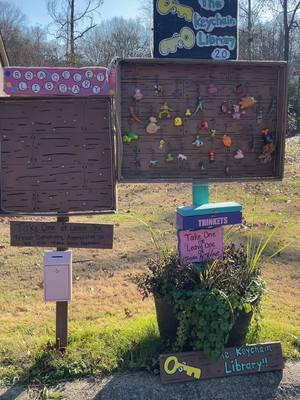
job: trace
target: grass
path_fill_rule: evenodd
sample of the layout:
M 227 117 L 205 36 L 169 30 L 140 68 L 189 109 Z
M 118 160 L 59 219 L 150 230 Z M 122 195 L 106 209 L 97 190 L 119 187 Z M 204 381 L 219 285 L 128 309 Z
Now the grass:
M 10 383 L 21 381 L 27 383 L 37 382 L 44 383 L 90 375 L 104 375 L 113 371 L 142 368 L 157 369 L 157 355 L 167 350 L 158 337 L 153 301 L 149 299 L 143 302 L 132 281 L 132 276 L 144 268 L 146 258 L 152 256 L 155 251 L 149 233 L 142 224 L 131 215 L 142 219 L 164 233 L 167 243 L 175 245 L 174 209 L 178 205 L 191 204 L 191 186 L 187 184 L 165 185 L 119 185 L 120 213 L 115 215 L 70 218 L 74 222 L 106 223 L 111 222 L 115 224 L 114 250 L 73 250 L 73 300 L 70 306 L 70 344 L 65 354 L 58 353 L 53 349 L 55 333 L 55 304 L 44 304 L 42 294 L 42 259 L 43 249 L 33 248 L 14 248 L 9 246 L 9 220 L 3 217 L 0 226 L 0 383 Z M 259 237 L 262 232 L 271 232 L 273 226 L 282 221 L 282 227 L 271 243 L 270 254 L 283 242 L 292 242 L 291 246 L 265 265 L 263 272 L 269 290 L 264 300 L 262 310 L 263 317 L 257 342 L 281 340 L 285 358 L 289 360 L 300 360 L 300 305 L 299 290 L 300 274 L 299 265 L 300 243 L 300 164 L 287 164 L 286 179 L 281 183 L 273 183 L 218 185 L 211 185 L 211 201 L 240 201 L 244 207 L 244 214 L 247 222 L 235 236 L 235 240 L 240 240 L 250 229 L 252 210 L 256 212 L 254 236 Z M 249 332 L 249 341 L 254 340 L 253 333 Z

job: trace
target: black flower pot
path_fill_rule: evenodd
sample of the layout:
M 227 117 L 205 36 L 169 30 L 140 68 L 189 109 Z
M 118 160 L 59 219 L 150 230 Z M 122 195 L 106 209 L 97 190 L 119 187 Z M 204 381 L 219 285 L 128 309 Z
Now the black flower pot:
M 160 335 L 164 339 L 175 341 L 176 339 L 177 329 L 178 325 L 178 321 L 175 314 L 174 305 L 168 303 L 163 297 L 157 295 L 154 297 L 156 310 L 157 319 Z
M 229 347 L 238 346 L 244 343 L 251 321 L 253 314 L 253 312 L 246 313 L 245 311 L 241 311 L 236 319 L 236 320 L 229 334 L 229 338 L 227 343 L 226 346 Z
M 160 335 L 163 339 L 166 339 L 172 341 L 176 341 L 177 330 L 179 323 L 177 319 L 175 314 L 174 305 L 168 303 L 163 297 L 156 295 L 154 298 L 155 302 L 157 321 L 159 329 Z M 238 316 L 229 334 L 229 338 L 226 347 L 232 347 L 242 345 L 246 337 L 251 321 L 253 314 L 253 312 L 246 313 L 245 311 L 241 311 Z

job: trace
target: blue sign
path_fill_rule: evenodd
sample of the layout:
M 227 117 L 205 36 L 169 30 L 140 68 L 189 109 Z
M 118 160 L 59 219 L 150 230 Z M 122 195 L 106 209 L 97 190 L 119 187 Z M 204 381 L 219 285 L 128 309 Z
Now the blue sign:
M 205 229 L 209 228 L 222 226 L 240 224 L 242 221 L 242 212 L 232 212 L 212 214 L 203 215 L 185 216 L 182 215 L 177 212 L 176 215 L 176 230 L 186 230 Z
M 186 58 L 219 60 L 236 59 L 238 43 L 237 38 L 238 0 L 154 0 L 154 57 L 163 58 Z

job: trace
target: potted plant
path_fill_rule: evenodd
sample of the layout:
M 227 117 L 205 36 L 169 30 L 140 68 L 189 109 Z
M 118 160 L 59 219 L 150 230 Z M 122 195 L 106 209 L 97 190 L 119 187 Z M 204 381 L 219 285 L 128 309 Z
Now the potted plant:
M 209 261 L 200 272 L 194 264 L 182 265 L 180 258 L 175 251 L 164 250 L 158 258 L 148 260 L 148 271 L 139 276 L 135 280 L 143 297 L 154 296 L 159 329 L 162 337 L 171 340 L 174 351 L 203 351 L 212 358 L 218 358 L 222 354 L 225 345 L 233 346 L 241 344 L 245 339 L 254 311 L 258 311 L 265 288 L 265 283 L 261 276 L 262 256 L 270 241 L 278 228 L 277 226 L 266 239 L 254 244 L 252 233 L 246 245 L 227 244 L 224 249 L 224 255 L 222 259 Z M 281 248 L 269 257 L 273 257 L 283 249 Z

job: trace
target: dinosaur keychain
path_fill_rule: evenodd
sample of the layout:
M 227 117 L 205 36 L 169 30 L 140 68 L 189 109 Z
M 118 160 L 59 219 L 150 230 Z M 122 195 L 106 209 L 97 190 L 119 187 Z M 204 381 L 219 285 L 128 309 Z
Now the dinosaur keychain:
M 195 116 L 199 113 L 197 112 L 202 112 L 204 109 L 204 99 L 200 94 L 200 86 L 198 83 L 198 94 L 197 98 L 196 105 L 195 109 L 192 115 L 193 118 Z
M 204 108 L 204 100 L 202 96 L 198 96 L 197 99 L 196 107 L 192 115 L 192 117 L 196 116 L 198 112 L 202 112 Z

